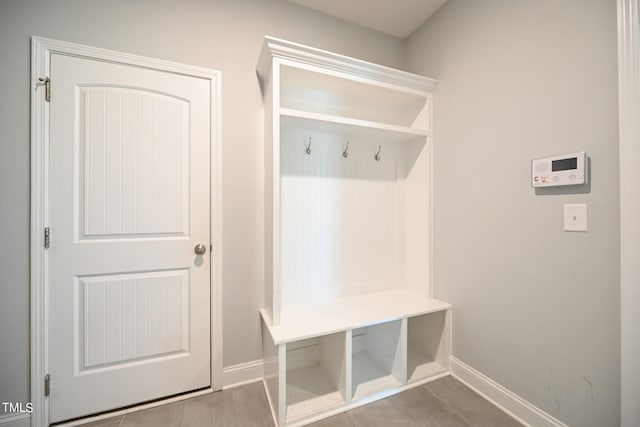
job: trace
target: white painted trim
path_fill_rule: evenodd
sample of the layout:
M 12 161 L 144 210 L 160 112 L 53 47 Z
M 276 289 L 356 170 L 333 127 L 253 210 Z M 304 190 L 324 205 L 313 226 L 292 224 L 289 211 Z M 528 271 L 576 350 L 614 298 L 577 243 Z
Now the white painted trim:
M 450 367 L 452 376 L 472 389 L 489 401 L 526 426 L 539 427 L 566 427 L 568 426 L 491 379 L 453 356 L 450 356 Z
M 0 415 L 0 426 L 5 427 L 29 427 L 30 425 L 31 415 L 27 413 L 23 414 L 8 414 Z
M 211 158 L 210 162 L 211 172 L 211 192 L 210 203 L 211 219 L 210 236 L 212 249 L 210 254 L 211 268 L 211 364 L 212 376 L 211 385 L 214 390 L 221 390 L 223 386 L 223 326 L 222 303 L 223 295 L 222 291 L 223 277 L 222 272 L 223 264 L 222 241 L 223 227 L 222 214 L 223 210 L 222 199 L 222 170 L 223 166 L 222 155 L 222 105 L 221 96 L 222 92 L 221 73 L 218 71 L 208 70 L 214 73 L 211 83 L 211 108 L 212 114 L 211 127 Z
M 261 359 L 253 361 L 235 365 L 224 368 L 223 372 L 222 381 L 223 384 L 222 389 L 224 390 L 263 380 L 264 372 L 264 361 Z
M 429 169 L 428 173 L 429 179 L 428 210 L 428 234 L 429 238 L 428 247 L 428 262 L 429 274 L 428 295 L 432 298 L 436 298 L 435 289 L 435 277 L 434 268 L 435 264 L 434 247 L 434 233 L 435 229 L 434 222 L 434 216 L 435 212 L 434 205 L 434 177 L 435 179 L 434 167 L 435 163 L 434 158 L 435 153 L 434 140 L 434 99 L 436 95 L 435 91 L 427 96 L 427 100 L 429 111 L 429 133 L 426 139 L 426 148 L 429 154 Z M 449 335 L 450 350 L 452 347 L 452 326 L 449 329 Z M 450 309 L 449 317 L 453 323 L 453 314 Z
M 48 323 L 47 302 L 47 289 L 45 285 L 45 273 L 47 269 L 47 260 L 43 246 L 43 230 L 48 221 L 47 182 L 45 178 L 48 174 L 48 151 L 49 105 L 44 98 L 44 91 L 38 81 L 39 77 L 49 76 L 50 55 L 45 42 L 34 36 L 31 48 L 31 80 L 30 84 L 31 102 L 31 200 L 30 279 L 30 310 L 31 324 L 30 371 L 31 377 L 30 394 L 34 409 L 31 418 L 31 426 L 36 427 L 48 425 L 49 413 L 48 399 L 44 398 L 44 386 L 43 379 L 48 369 L 48 351 L 46 327 Z
M 640 308 L 640 267 L 637 261 L 640 256 L 640 171 L 637 166 L 640 162 L 640 83 L 640 6 L 637 0 L 618 0 L 618 47 L 619 119 L 620 193 L 620 240 L 621 319 L 621 426 L 626 427 L 640 426 L 640 407 L 637 400 L 640 393 Z
M 268 386 L 265 379 L 263 377 L 262 381 L 265 392 L 270 410 L 271 415 L 274 422 L 274 426 L 278 426 L 278 420 L 276 416 L 276 412 L 274 409 L 273 401 L 272 401 Z
M 359 80 L 371 82 L 378 82 L 402 88 L 408 88 L 422 92 L 432 92 L 437 84 L 436 80 L 384 66 L 315 48 L 277 38 L 266 36 L 257 67 L 257 72 L 262 79 L 269 74 L 272 59 L 291 60 L 301 64 L 317 67 L 353 77 Z
M 211 85 L 211 228 L 211 301 L 211 382 L 213 390 L 219 390 L 223 387 L 222 316 L 222 197 L 221 97 L 221 73 L 215 70 L 71 43 L 33 36 L 31 46 L 31 196 L 30 282 L 31 304 L 31 401 L 35 407 L 30 420 L 33 427 L 47 426 L 49 417 L 49 401 L 44 396 L 43 378 L 48 371 L 48 299 L 46 277 L 48 266 L 47 254 L 42 244 L 44 227 L 48 224 L 48 153 L 49 105 L 44 99 L 44 90 L 37 78 L 50 76 L 50 58 L 53 53 L 132 65 L 207 79 Z

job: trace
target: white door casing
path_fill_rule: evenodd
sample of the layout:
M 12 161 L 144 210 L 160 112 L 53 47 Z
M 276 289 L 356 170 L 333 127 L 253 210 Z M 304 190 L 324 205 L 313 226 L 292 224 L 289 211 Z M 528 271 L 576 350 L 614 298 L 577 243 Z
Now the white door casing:
M 637 264 L 640 253 L 640 174 L 637 166 L 640 158 L 640 0 L 617 0 L 618 26 L 618 74 L 620 189 L 620 224 L 621 290 L 621 427 L 632 427 L 640 425 L 640 407 L 637 402 L 640 388 L 640 269 Z
M 34 37 L 33 97 L 32 180 L 32 297 L 32 391 L 35 410 L 32 425 L 42 425 L 205 387 L 217 389 L 221 371 L 220 279 L 219 122 L 219 76 L 217 72 Z M 46 373 L 51 373 L 51 398 L 39 399 L 39 380 Z M 45 104 L 43 88 L 36 84 L 38 77 L 51 77 L 52 101 Z M 41 229 L 47 225 L 51 231 L 51 248 L 43 249 Z M 200 242 L 208 248 L 205 256 L 194 255 L 194 246 Z M 214 245 L 214 256 L 209 256 L 210 243 Z

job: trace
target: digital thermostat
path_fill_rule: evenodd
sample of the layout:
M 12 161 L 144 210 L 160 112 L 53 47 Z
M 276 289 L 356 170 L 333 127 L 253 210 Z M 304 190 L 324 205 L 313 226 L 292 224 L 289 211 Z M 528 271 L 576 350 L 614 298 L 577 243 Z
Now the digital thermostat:
M 586 161 L 586 154 L 584 151 L 551 157 L 536 159 L 532 160 L 531 171 L 532 187 L 544 187 L 574 185 L 584 184 L 587 182 Z

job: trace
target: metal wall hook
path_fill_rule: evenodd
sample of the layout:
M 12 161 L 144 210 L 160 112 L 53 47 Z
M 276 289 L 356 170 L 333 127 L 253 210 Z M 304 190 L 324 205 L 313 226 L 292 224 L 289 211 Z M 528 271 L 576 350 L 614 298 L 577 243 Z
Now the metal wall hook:
M 381 157 L 380 152 L 381 154 L 381 146 L 380 144 L 377 152 L 375 156 L 374 157 L 376 161 L 380 161 Z
M 311 153 L 311 137 L 309 137 L 308 140 L 308 145 L 305 141 L 305 147 L 306 147 L 305 151 L 307 155 L 310 155 Z
M 345 149 L 342 154 L 344 158 L 347 158 L 349 154 L 348 152 L 349 146 L 349 141 L 346 141 L 346 145 Z

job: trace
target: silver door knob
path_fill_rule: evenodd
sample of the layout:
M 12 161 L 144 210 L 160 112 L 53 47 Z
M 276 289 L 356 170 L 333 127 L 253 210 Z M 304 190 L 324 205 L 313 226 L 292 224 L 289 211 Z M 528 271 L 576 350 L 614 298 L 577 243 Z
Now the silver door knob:
M 206 252 L 206 245 L 205 245 L 201 243 L 199 244 L 197 244 L 194 248 L 194 253 L 197 255 L 204 255 Z

